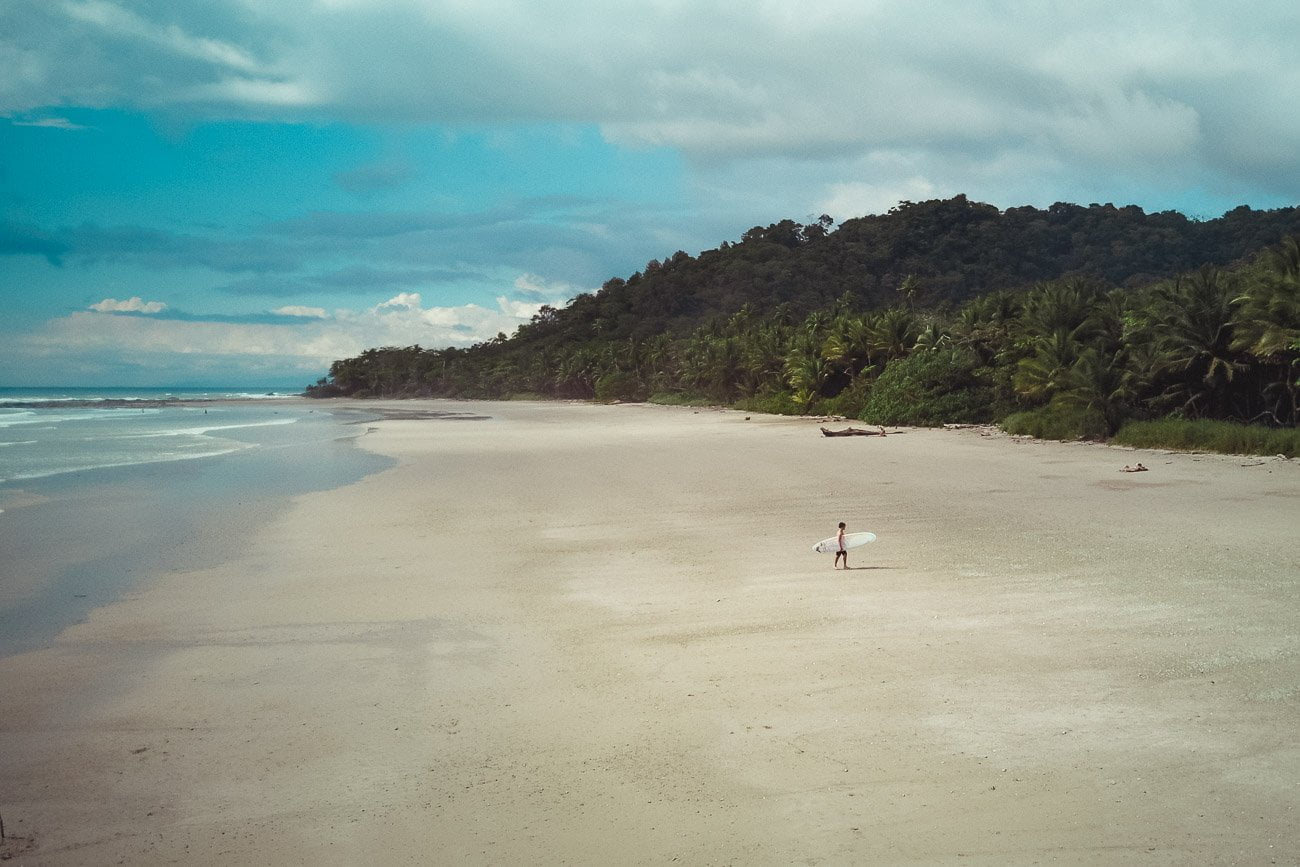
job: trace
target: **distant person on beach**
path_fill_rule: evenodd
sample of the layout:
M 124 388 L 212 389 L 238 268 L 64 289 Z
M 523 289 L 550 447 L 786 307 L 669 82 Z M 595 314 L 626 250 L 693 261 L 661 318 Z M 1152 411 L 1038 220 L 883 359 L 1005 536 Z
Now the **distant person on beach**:
M 838 547 L 835 556 L 834 568 L 838 569 L 840 560 L 842 557 L 844 562 L 844 568 L 848 570 L 847 557 L 847 550 L 845 546 L 845 532 L 846 526 L 845 522 L 839 522 L 838 527 L 837 541 Z
M 1140 462 L 1133 466 L 1126 465 L 1121 471 L 1124 472 L 1144 472 L 1148 469 Z

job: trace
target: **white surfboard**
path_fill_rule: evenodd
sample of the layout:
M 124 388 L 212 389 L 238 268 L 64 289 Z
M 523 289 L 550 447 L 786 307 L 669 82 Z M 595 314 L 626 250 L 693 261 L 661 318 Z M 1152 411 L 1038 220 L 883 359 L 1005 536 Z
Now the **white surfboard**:
M 869 532 L 845 533 L 844 546 L 846 550 L 858 547 L 876 540 L 876 534 Z M 813 550 L 818 553 L 832 553 L 839 550 L 838 536 L 834 536 L 816 543 Z

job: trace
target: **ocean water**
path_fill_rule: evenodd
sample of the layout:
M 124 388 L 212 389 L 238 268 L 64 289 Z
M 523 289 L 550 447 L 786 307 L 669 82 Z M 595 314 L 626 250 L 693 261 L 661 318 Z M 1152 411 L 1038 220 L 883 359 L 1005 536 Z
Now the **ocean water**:
M 204 389 L 60 389 L 0 388 L 0 485 L 75 471 L 218 456 L 310 433 L 304 429 L 282 432 L 283 436 L 255 435 L 253 428 L 295 425 L 316 413 L 281 406 L 270 408 L 269 398 L 291 397 L 284 393 Z
M 219 561 L 296 495 L 346 485 L 394 464 L 355 445 L 376 414 L 263 389 L 0 389 L 0 654 L 38 649 L 97 606 L 110 603 L 140 579 Z

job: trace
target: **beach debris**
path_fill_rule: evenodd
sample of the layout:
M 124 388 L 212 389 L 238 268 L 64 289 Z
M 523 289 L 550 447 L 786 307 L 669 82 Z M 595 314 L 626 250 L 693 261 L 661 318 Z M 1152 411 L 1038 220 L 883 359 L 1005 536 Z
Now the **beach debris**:
M 827 437 L 862 436 L 886 436 L 887 433 L 884 427 L 880 427 L 878 431 L 874 431 L 851 427 L 840 430 L 831 430 L 825 427 L 820 428 L 823 435 Z M 900 433 L 898 430 L 894 433 Z
M 1145 472 L 1149 470 L 1140 462 L 1133 466 L 1126 465 L 1119 471 L 1124 472 Z
M 31 854 L 37 848 L 34 838 L 17 834 L 7 834 L 4 828 L 2 819 L 0 822 L 0 861 L 7 861 Z

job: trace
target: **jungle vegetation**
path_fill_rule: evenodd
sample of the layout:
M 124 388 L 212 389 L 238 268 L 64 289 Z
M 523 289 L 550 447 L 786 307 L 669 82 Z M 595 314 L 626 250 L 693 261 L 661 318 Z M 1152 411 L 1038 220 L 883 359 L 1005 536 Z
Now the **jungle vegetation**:
M 835 414 L 880 424 L 1003 423 L 1009 430 L 1059 438 L 1110 437 L 1127 422 L 1173 418 L 1294 428 L 1300 420 L 1300 207 L 1259 212 L 1243 206 L 1213 220 L 1195 221 L 1174 212 L 1147 214 L 1135 206 L 1062 204 L 1001 210 L 962 197 L 901 205 L 886 214 L 836 223 L 827 215 L 806 226 L 785 219 L 693 257 L 681 251 L 557 308 L 547 306 L 515 332 L 468 348 L 382 347 L 333 363 L 328 376 L 306 390 L 312 396 L 541 397 L 714 403 L 767 412 Z

